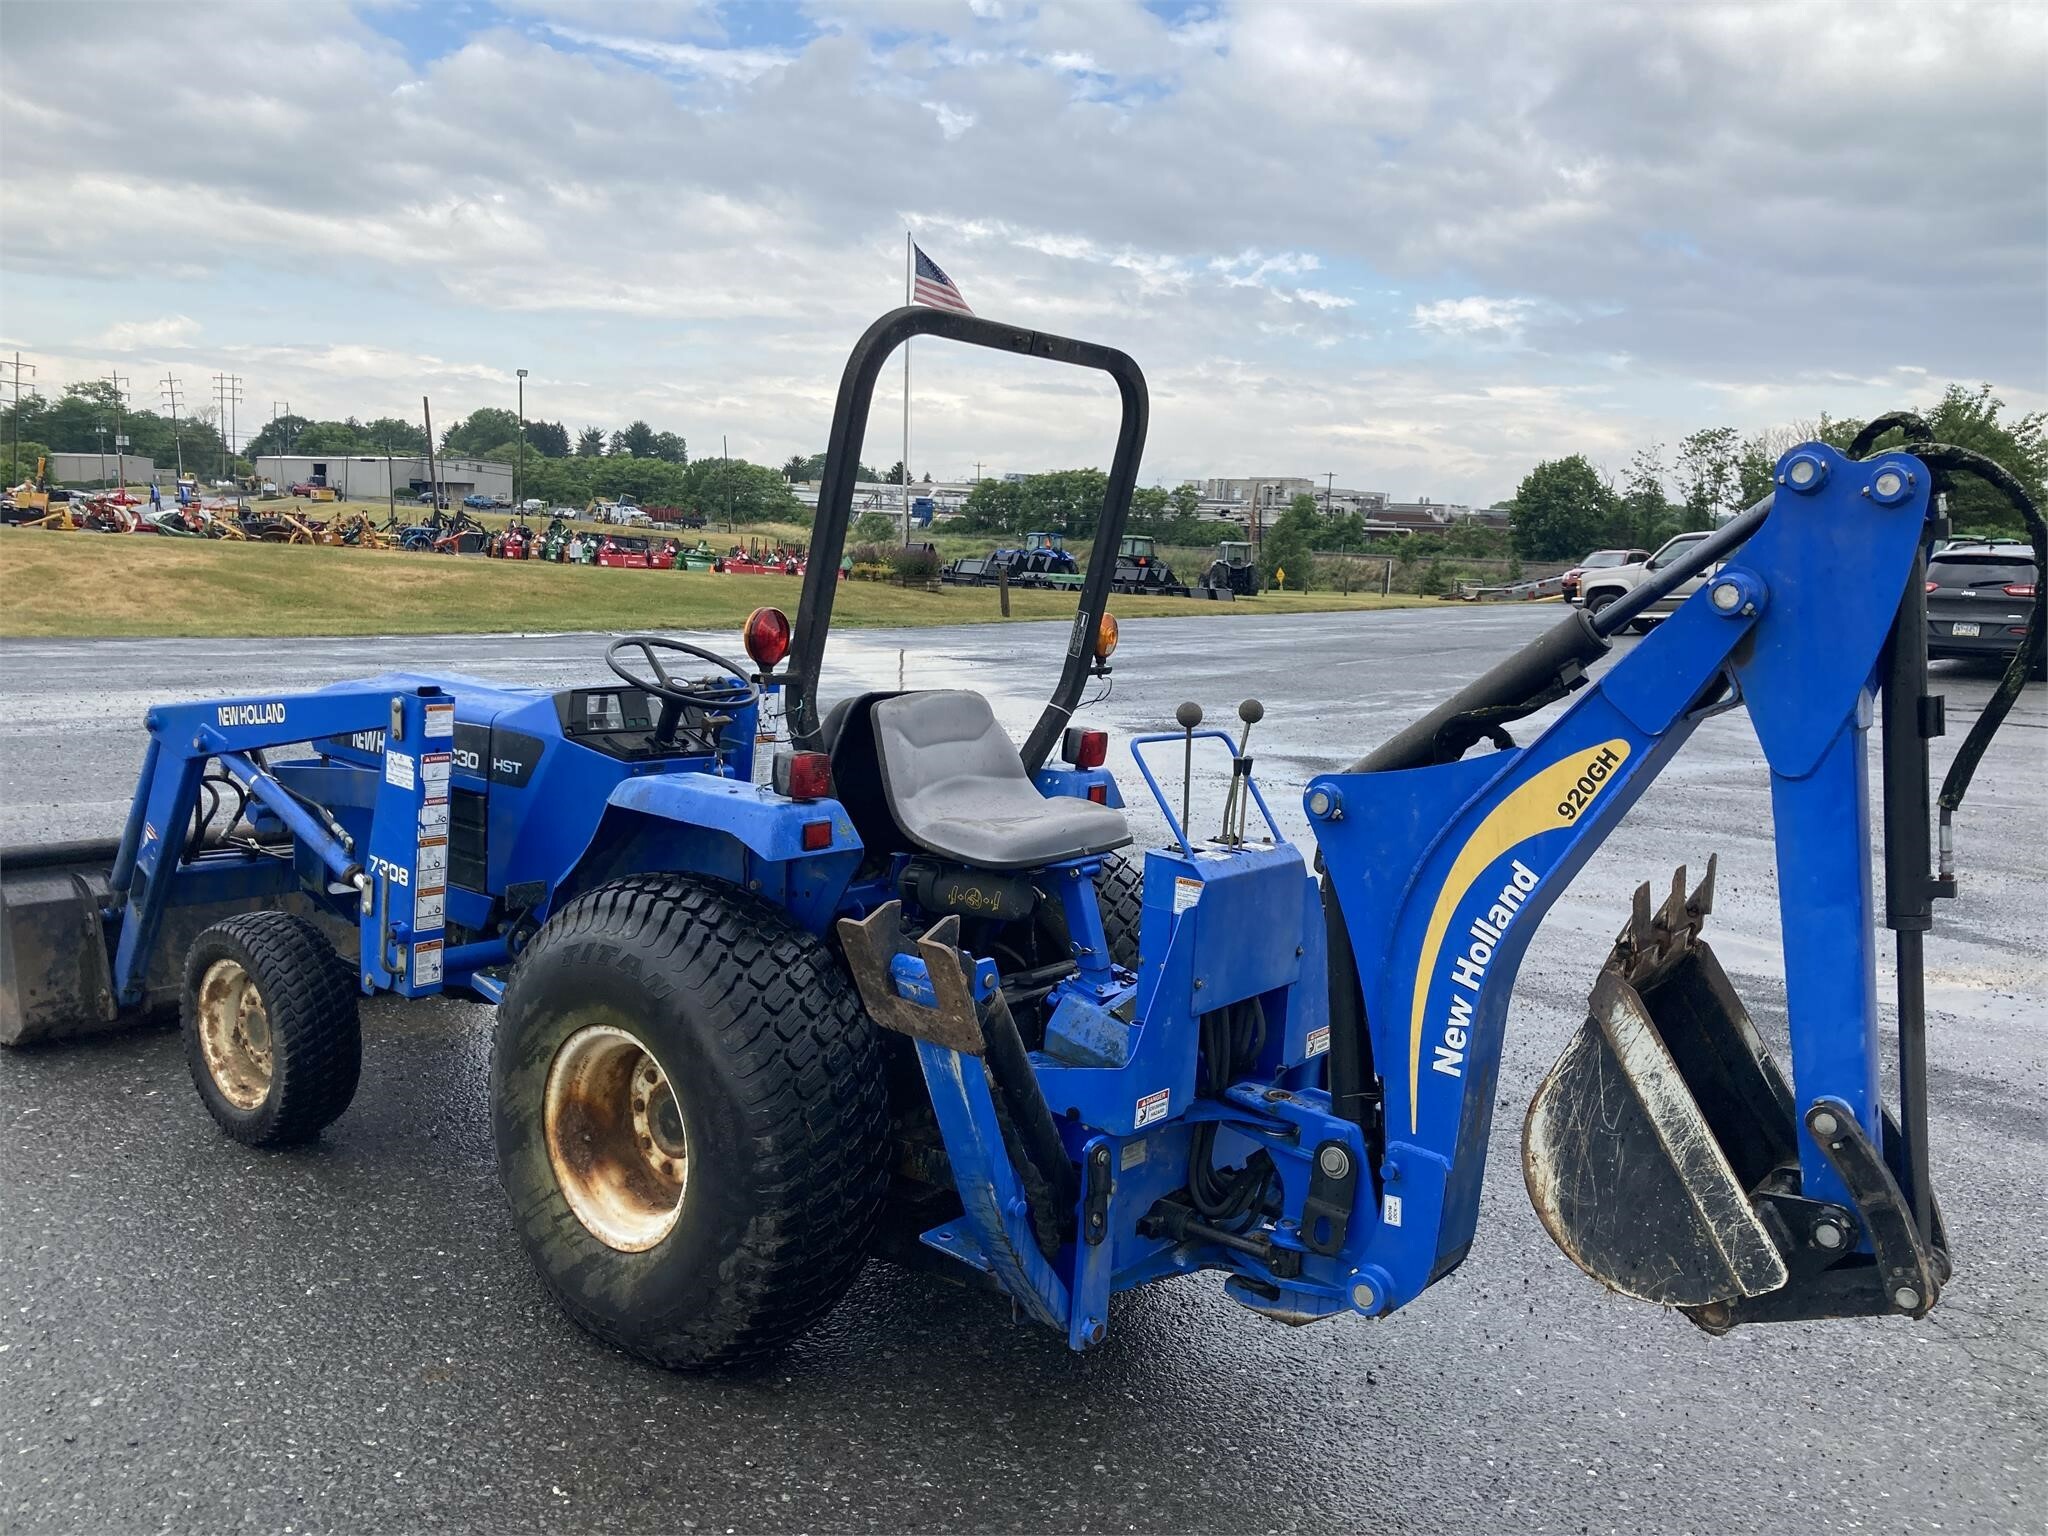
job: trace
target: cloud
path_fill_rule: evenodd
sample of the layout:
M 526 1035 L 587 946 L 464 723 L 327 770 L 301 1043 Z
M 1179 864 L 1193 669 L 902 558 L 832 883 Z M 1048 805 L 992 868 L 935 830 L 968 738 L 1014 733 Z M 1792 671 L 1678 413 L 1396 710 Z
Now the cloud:
M 175 361 L 240 368 L 253 388 L 338 414 L 409 410 L 431 385 L 437 418 L 500 399 L 514 365 L 549 415 L 613 423 L 634 415 L 771 458 L 820 446 L 845 350 L 872 316 L 900 300 L 906 224 L 985 314 L 1119 345 L 1146 366 L 1155 396 L 1147 476 L 1320 468 L 1396 491 L 1491 500 L 1537 456 L 1614 450 L 1714 421 L 1744 427 L 1928 401 L 1946 380 L 1992 379 L 2018 408 L 2047 405 L 2048 116 L 2043 31 L 2025 9 L 1937 4 L 1701 7 L 1267 4 L 1156 15 L 1148 6 L 812 0 L 806 10 L 535 0 L 418 11 L 304 0 L 290 7 L 122 10 L 118 25 L 79 29 L 73 7 L 12 6 L 0 73 L 11 111 L 0 226 L 8 328 L 64 372 Z M 919 469 L 1105 462 L 1115 413 L 1072 372 L 922 347 L 917 368 Z M 46 92 L 47 79 L 149 77 L 148 94 Z M 213 85 L 226 51 L 238 61 L 232 101 Z
M 198 322 L 185 315 L 169 315 L 154 320 L 121 322 L 114 324 L 96 338 L 92 344 L 116 352 L 154 351 L 158 352 L 189 347 L 201 331 Z
M 1413 325 L 1417 329 L 1455 338 L 1476 338 L 1512 342 L 1519 341 L 1528 320 L 1536 307 L 1533 301 L 1523 298 L 1489 298 L 1482 295 L 1438 300 L 1416 305 L 1413 309 Z

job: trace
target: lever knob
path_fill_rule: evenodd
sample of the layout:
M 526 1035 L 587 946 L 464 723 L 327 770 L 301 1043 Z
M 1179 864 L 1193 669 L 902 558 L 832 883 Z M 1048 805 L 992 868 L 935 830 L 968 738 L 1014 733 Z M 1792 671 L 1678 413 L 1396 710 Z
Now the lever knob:
M 1200 725 L 1203 719 L 1203 711 L 1200 704 L 1190 701 L 1177 706 L 1175 718 L 1180 727 L 1189 731 Z
M 1246 699 L 1238 706 L 1238 715 L 1241 721 L 1247 725 L 1255 724 L 1262 720 L 1264 712 L 1262 703 L 1256 699 Z

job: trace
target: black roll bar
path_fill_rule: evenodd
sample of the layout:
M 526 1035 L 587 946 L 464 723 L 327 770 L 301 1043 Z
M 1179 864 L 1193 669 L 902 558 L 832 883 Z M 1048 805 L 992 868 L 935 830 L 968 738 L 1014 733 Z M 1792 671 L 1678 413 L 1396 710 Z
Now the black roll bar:
M 878 318 L 857 341 L 845 367 L 837 397 L 787 673 L 786 696 L 793 743 L 804 750 L 821 750 L 817 689 L 872 398 L 881 369 L 896 348 L 913 337 L 926 335 L 1106 372 L 1117 382 L 1121 400 L 1121 422 L 1104 501 L 1059 682 L 1020 755 L 1028 773 L 1041 767 L 1080 699 L 1092 666 L 1094 633 L 1107 601 L 1119 543 L 1126 524 L 1149 421 L 1149 397 L 1143 374 L 1133 359 L 1120 350 L 936 308 L 905 305 Z

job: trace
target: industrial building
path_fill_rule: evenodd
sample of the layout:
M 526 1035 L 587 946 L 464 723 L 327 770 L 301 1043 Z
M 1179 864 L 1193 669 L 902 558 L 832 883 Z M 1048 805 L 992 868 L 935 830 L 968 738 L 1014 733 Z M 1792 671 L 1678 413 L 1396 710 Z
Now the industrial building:
M 445 494 L 455 500 L 471 494 L 510 498 L 513 492 L 513 465 L 451 455 L 437 458 L 431 470 L 427 456 L 395 455 L 330 454 L 324 455 L 265 455 L 255 460 L 256 474 L 283 487 L 300 482 L 331 487 L 349 500 L 412 499 L 427 489 L 436 470 Z
M 130 485 L 145 485 L 160 475 L 162 485 L 169 486 L 175 478 L 174 471 L 155 464 L 150 458 L 133 453 L 120 454 L 111 449 L 106 452 L 55 452 L 50 454 L 46 474 L 52 484 L 69 486 L 112 485 L 123 479 Z

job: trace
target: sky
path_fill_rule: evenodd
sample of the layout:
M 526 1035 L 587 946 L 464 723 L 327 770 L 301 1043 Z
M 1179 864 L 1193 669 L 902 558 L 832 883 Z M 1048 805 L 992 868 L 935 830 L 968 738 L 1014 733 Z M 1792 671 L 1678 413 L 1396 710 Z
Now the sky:
M 1026 4 L 1016 0 L 825 0 L 779 5 L 523 0 L 198 6 L 11 0 L 0 6 L 0 353 L 19 349 L 43 391 L 118 368 L 138 405 L 157 406 L 166 373 L 202 407 L 219 372 L 239 374 L 244 438 L 283 401 L 302 416 L 417 416 L 425 393 L 440 426 L 484 404 L 514 408 L 520 367 L 529 417 L 613 428 L 635 418 L 762 463 L 823 449 L 844 358 L 867 322 L 902 300 L 907 230 L 985 316 L 1123 348 L 1148 374 L 1152 421 L 1142 480 L 1296 474 L 1410 498 L 1491 503 L 1539 460 L 1577 451 L 1618 472 L 1635 448 L 1712 424 L 1750 431 L 1931 401 L 1948 382 L 1992 382 L 2015 409 L 2048 408 L 2048 6 L 1909 4 Z M 1108 463 L 1118 413 L 1100 376 L 928 342 L 913 346 L 913 471 L 941 478 Z M 900 456 L 902 378 L 885 374 L 864 458 L 885 465 Z

